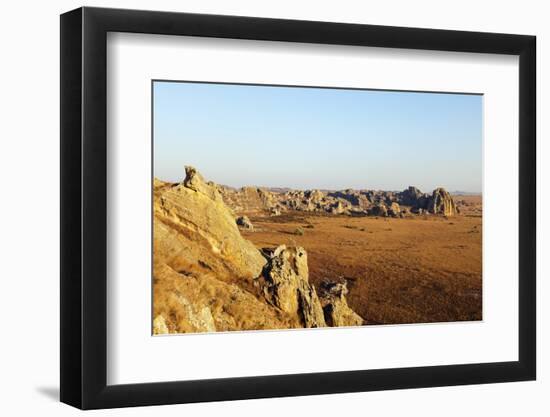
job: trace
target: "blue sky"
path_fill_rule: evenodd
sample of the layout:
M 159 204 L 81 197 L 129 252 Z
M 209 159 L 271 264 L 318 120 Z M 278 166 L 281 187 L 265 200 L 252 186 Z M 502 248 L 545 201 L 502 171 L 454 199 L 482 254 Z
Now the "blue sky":
M 391 190 L 401 190 L 412 184 L 427 192 L 441 185 L 450 191 L 480 192 L 482 187 L 482 96 L 472 95 L 260 86 L 172 82 L 154 82 L 154 175 L 163 180 L 180 181 L 184 178 L 184 165 L 193 165 L 209 180 L 236 187 L 247 185 L 309 189 L 314 188 L 331 189 L 360 188 Z

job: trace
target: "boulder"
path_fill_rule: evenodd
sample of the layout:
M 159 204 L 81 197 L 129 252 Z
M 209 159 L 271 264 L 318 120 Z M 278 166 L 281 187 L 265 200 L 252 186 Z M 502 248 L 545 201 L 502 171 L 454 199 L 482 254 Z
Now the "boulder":
M 452 216 L 457 214 L 457 208 L 455 203 L 450 194 L 443 188 L 439 187 L 434 190 L 428 204 L 428 208 L 429 212 L 435 214 L 439 214 L 447 216 Z
M 369 215 L 373 216 L 386 217 L 388 216 L 388 212 L 387 208 L 384 203 L 378 203 L 374 205 L 368 210 Z
M 236 220 L 236 224 L 244 229 L 251 230 L 255 229 L 254 228 L 253 224 L 247 216 L 239 216 Z
M 218 191 L 217 187 L 213 184 L 206 183 L 201 175 L 194 167 L 190 166 L 185 167 L 186 176 L 183 183 L 185 187 L 189 189 L 205 195 L 212 199 L 217 201 L 221 200 L 221 196 Z
M 300 247 L 287 247 L 282 245 L 274 249 L 264 249 L 263 253 L 267 260 L 261 275 L 256 281 L 256 285 L 267 302 L 286 313 L 299 319 L 304 327 L 310 328 L 315 327 L 326 327 L 323 310 L 315 289 L 309 282 L 309 276 L 307 260 L 307 255 L 304 249 Z
M 363 324 L 364 320 L 348 306 L 346 299 L 348 291 L 346 282 L 331 282 L 326 280 L 321 283 L 320 288 L 319 295 L 323 309 L 326 324 L 332 327 L 349 326 L 359 326 Z
M 400 193 L 400 203 L 404 205 L 415 207 L 419 207 L 418 203 L 424 195 L 419 189 L 413 186 L 409 186 L 408 188 Z
M 157 335 L 162 334 L 167 334 L 169 333 L 169 329 L 166 323 L 164 316 L 162 314 L 158 314 L 153 321 L 153 334 Z
M 392 217 L 400 217 L 401 211 L 399 204 L 395 202 L 392 202 L 388 210 L 388 215 Z
M 269 211 L 271 216 L 277 216 L 281 215 L 281 209 L 278 207 L 271 207 Z
M 346 209 L 344 205 L 341 201 L 337 201 L 337 202 L 330 206 L 329 208 L 329 212 L 332 214 L 344 214 L 346 211 Z
M 419 189 L 413 186 L 409 186 L 407 189 L 397 194 L 397 200 L 399 204 L 412 207 L 412 208 L 423 209 L 427 208 L 427 204 L 429 200 L 429 195 L 421 192 Z

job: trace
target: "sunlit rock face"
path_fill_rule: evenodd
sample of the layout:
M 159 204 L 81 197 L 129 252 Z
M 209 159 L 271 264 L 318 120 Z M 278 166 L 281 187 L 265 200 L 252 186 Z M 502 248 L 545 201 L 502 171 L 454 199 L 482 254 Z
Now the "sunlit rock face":
M 314 287 L 309 282 L 309 275 L 306 251 L 300 247 L 288 247 L 282 245 L 274 249 L 263 249 L 267 260 L 261 275 L 256 282 L 266 300 L 273 305 L 290 315 L 295 317 L 306 327 L 326 327 L 322 306 Z
M 435 189 L 428 204 L 428 209 L 431 213 L 435 214 L 439 214 L 447 216 L 452 216 L 457 214 L 457 208 L 455 203 L 453 199 L 449 193 L 445 189 L 440 187 Z
M 241 230 L 251 232 L 254 228 L 246 216 L 237 216 L 225 203 L 218 185 L 205 181 L 194 167 L 186 167 L 186 177 L 182 183 L 168 183 L 155 179 L 153 185 L 153 213 L 154 217 L 153 240 L 153 334 L 161 334 L 322 327 L 326 326 L 324 310 L 314 286 L 309 283 L 309 274 L 306 251 L 300 247 L 280 246 L 273 250 L 258 250 L 255 245 L 241 235 Z M 262 199 L 266 200 L 270 198 L 263 195 Z

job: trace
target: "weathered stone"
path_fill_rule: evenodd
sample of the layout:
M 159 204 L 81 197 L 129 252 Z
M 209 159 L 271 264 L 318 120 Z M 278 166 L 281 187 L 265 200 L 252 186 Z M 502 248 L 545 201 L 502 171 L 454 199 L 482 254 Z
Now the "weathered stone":
M 364 320 L 349 307 L 346 300 L 346 296 L 348 292 L 347 285 L 345 282 L 338 283 L 336 282 L 325 281 L 321 283 L 319 295 L 323 309 L 325 320 L 328 325 L 333 327 L 346 326 L 358 326 L 363 324 Z
M 378 203 L 370 208 L 368 212 L 370 216 L 374 216 L 387 217 L 388 215 L 388 211 L 386 206 L 382 203 Z
M 221 196 L 218 191 L 216 187 L 211 184 L 206 183 L 201 175 L 194 167 L 190 166 L 185 167 L 186 176 L 183 183 L 186 188 L 190 189 L 203 194 L 214 200 L 220 200 Z
M 434 214 L 441 214 L 447 216 L 452 216 L 457 214 L 457 210 L 456 205 L 450 194 L 443 188 L 440 187 L 435 189 L 429 201 L 428 206 L 429 211 Z
M 274 306 L 291 315 L 299 317 L 304 327 L 325 327 L 324 313 L 314 287 L 308 283 L 308 274 L 307 255 L 304 249 L 300 247 L 288 247 L 282 245 L 274 249 L 264 249 L 264 256 L 268 259 L 260 277 L 256 280 L 256 284 L 267 301 Z
M 384 217 L 401 217 L 401 211 L 406 208 L 410 208 L 412 213 L 434 213 L 451 215 L 459 212 L 456 205 L 452 206 L 448 201 L 445 192 L 438 191 L 435 196 L 424 193 L 414 186 L 410 186 L 402 192 L 345 189 L 340 191 L 301 190 L 281 191 L 274 192 L 264 188 L 244 187 L 239 190 L 217 186 L 217 190 L 222 196 L 225 202 L 237 213 L 249 213 L 256 212 L 260 214 L 278 215 L 285 210 L 291 210 L 308 212 L 327 213 L 335 215 L 358 215 L 367 214 Z M 434 209 L 434 201 L 437 206 Z
M 252 223 L 248 217 L 246 216 L 239 216 L 236 220 L 236 224 L 241 227 L 245 229 L 252 230 L 254 229 L 254 227 Z
M 215 184 L 205 182 L 195 169 L 188 168 L 185 182 L 174 184 L 154 181 L 154 262 L 153 266 L 154 312 L 153 330 L 155 334 L 224 331 L 232 330 L 293 328 L 302 326 L 299 320 L 275 308 L 255 295 L 253 281 L 261 272 L 266 260 L 254 245 L 242 237 L 236 224 L 234 214 L 224 203 Z
M 152 326 L 155 334 L 164 334 L 168 328 L 170 333 L 188 333 L 241 330 L 280 329 L 297 327 L 301 326 L 300 322 L 296 319 L 284 314 L 256 296 L 242 285 L 245 281 L 236 279 L 235 283 L 228 283 L 219 278 L 218 274 L 196 271 L 191 264 L 187 270 L 177 272 L 168 265 L 155 262 L 154 272 L 153 303 L 155 321 Z M 164 319 L 157 319 L 160 315 Z
M 341 214 L 345 213 L 346 209 L 341 201 L 338 201 L 331 206 L 330 205 L 329 211 L 330 213 L 335 214 Z
M 430 198 L 428 194 L 423 193 L 417 188 L 413 186 L 409 186 L 407 189 L 397 194 L 397 199 L 399 204 L 407 206 L 418 209 L 426 209 Z
M 226 188 L 204 180 L 195 168 L 187 167 L 185 180 L 177 185 L 155 179 L 153 186 L 154 203 L 153 328 L 154 334 L 293 328 L 326 326 L 325 313 L 314 286 L 309 283 L 306 251 L 302 248 L 279 247 L 263 254 L 241 236 L 233 212 L 225 203 Z M 344 200 L 327 200 L 322 192 L 313 191 L 306 194 L 300 192 L 295 195 L 300 206 L 307 207 L 314 205 L 316 210 L 339 201 L 344 210 L 352 203 Z M 271 200 L 267 191 L 252 188 L 245 191 L 250 197 L 246 202 L 256 199 Z M 278 209 L 280 202 L 275 198 L 272 207 Z M 331 317 L 335 325 L 343 322 Z
M 270 215 L 273 216 L 277 216 L 281 215 L 281 211 L 280 208 L 276 207 L 272 207 L 270 210 Z
M 401 210 L 399 204 L 395 202 L 392 202 L 388 210 L 388 215 L 392 217 L 399 217 L 401 213 Z
M 208 266 L 203 268 L 216 271 L 222 276 L 226 275 L 230 276 L 235 275 L 250 279 L 259 275 L 266 261 L 253 244 L 242 237 L 236 224 L 233 213 L 226 206 L 215 188 L 206 183 L 194 168 L 186 167 L 186 180 L 182 184 L 162 190 L 154 200 L 154 211 L 155 219 L 154 242 L 158 253 L 157 258 L 171 260 L 174 264 L 185 263 Z
M 167 325 L 163 315 L 159 314 L 160 315 L 157 315 L 153 321 L 153 334 L 157 335 L 162 334 L 166 334 L 170 333 Z

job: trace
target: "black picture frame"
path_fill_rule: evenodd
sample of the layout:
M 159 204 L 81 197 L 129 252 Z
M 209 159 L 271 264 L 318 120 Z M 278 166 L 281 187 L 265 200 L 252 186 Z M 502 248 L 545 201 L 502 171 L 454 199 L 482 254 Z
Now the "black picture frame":
M 275 397 L 532 380 L 536 379 L 536 123 L 536 38 L 532 36 L 303 21 L 227 16 L 95 8 L 84 7 L 61 15 L 61 199 L 61 401 L 82 409 L 89 409 Z M 519 62 L 519 361 L 505 362 L 299 374 L 107 386 L 107 304 L 106 266 L 107 228 L 107 180 L 106 41 L 108 32 L 124 32 L 345 45 L 518 55 Z

